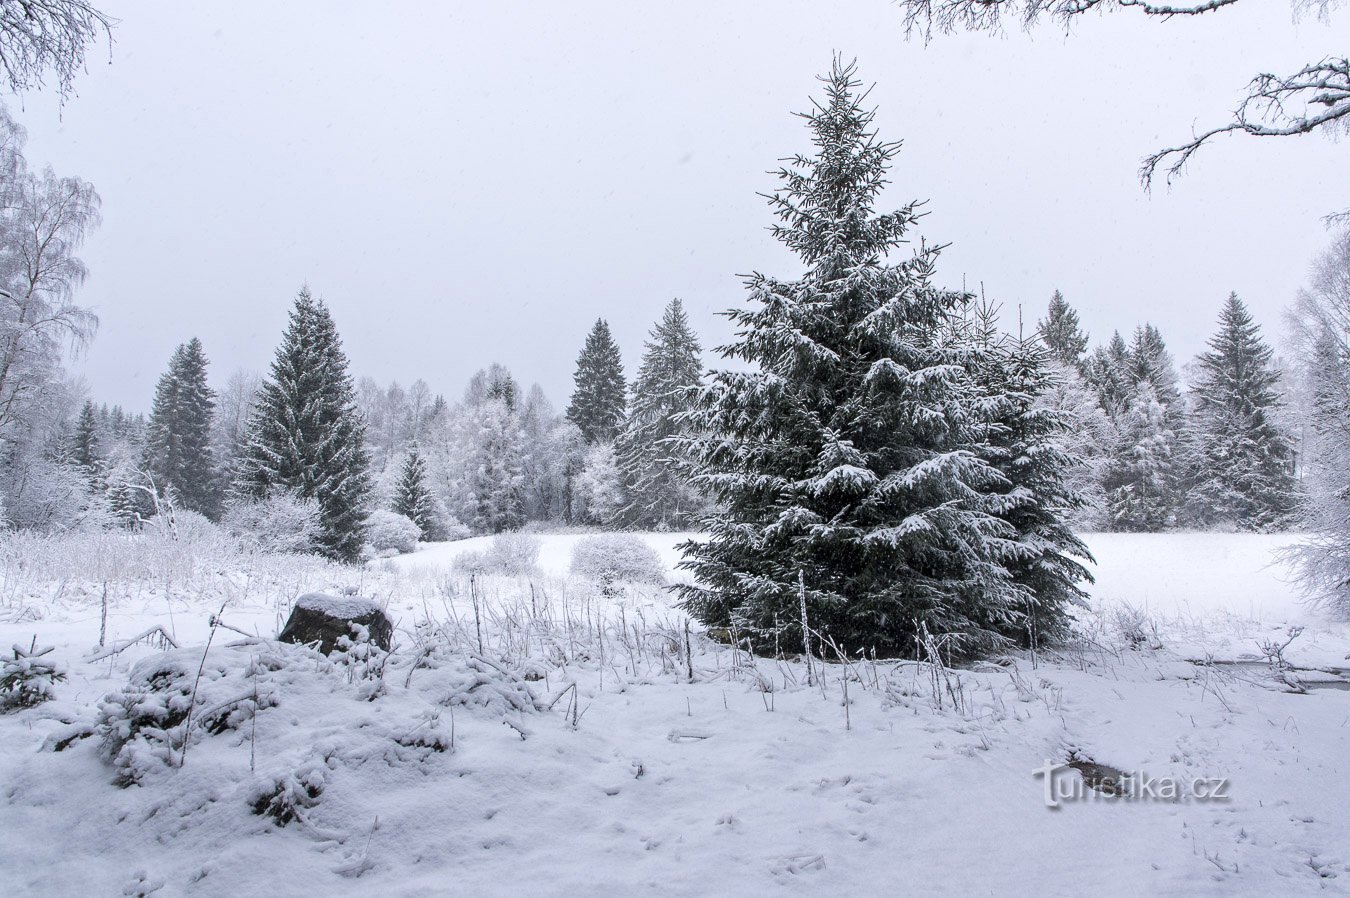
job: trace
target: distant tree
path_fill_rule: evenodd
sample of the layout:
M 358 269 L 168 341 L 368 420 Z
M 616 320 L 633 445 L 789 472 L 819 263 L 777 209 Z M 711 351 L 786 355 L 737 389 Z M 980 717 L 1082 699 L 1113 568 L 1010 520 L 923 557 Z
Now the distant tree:
M 1119 332 L 1115 332 L 1106 346 L 1097 347 L 1086 362 L 1084 370 L 1084 378 L 1097 394 L 1099 404 L 1108 415 L 1115 419 L 1122 415 L 1134 390 L 1130 365 L 1130 351 Z
M 1149 384 L 1158 400 L 1171 412 L 1181 411 L 1179 380 L 1173 360 L 1158 329 L 1151 324 L 1146 323 L 1136 328 L 1128 351 L 1128 368 L 1131 384 L 1136 387 L 1143 382 Z
M 86 400 L 76 422 L 71 451 L 72 462 L 91 472 L 99 468 L 102 460 L 99 444 L 97 414 L 92 401 Z
M 405 457 L 395 489 L 392 511 L 407 518 L 417 525 L 422 540 L 431 540 L 435 518 L 434 498 L 428 487 L 426 466 L 417 445 L 413 443 Z
M 627 500 L 618 517 L 626 526 L 649 529 L 676 530 L 686 528 L 703 512 L 706 502 L 690 480 L 688 466 L 678 456 L 674 439 L 688 433 L 682 415 L 691 411 L 702 376 L 701 349 L 679 299 L 671 300 L 650 335 L 632 392 L 632 410 L 614 445 L 617 464 L 622 475 Z
M 364 424 L 356 408 L 353 386 L 339 337 L 328 308 L 304 287 L 297 297 L 267 381 L 262 385 L 250 426 L 249 445 L 235 485 L 240 496 L 262 501 L 280 489 L 299 499 L 314 499 L 319 507 L 320 533 L 318 542 L 324 555 L 349 563 L 359 560 L 371 483 L 364 440 Z
M 1261 339 L 1259 328 L 1240 299 L 1233 292 L 1221 312 L 1218 331 L 1209 342 L 1210 349 L 1197 358 L 1198 379 L 1194 391 L 1194 424 L 1198 445 L 1198 468 L 1190 486 L 1187 505 L 1196 524 L 1230 523 L 1241 529 L 1264 531 L 1286 526 L 1298 505 L 1291 442 L 1275 422 L 1280 403 L 1276 388 L 1281 377 L 1272 364 L 1273 350 Z
M 218 481 L 212 444 L 212 425 L 215 405 L 214 392 L 207 384 L 207 363 L 200 341 L 194 337 L 188 343 L 178 346 L 171 357 L 168 370 L 159 380 L 147 429 L 145 468 L 162 494 L 171 491 L 179 507 L 195 511 L 214 519 L 219 513 Z
M 597 321 L 587 338 L 584 348 L 579 356 L 574 377 L 575 387 L 566 416 L 580 429 L 587 443 L 610 442 L 615 438 L 623 421 L 626 404 L 626 390 L 620 352 L 611 335 L 608 324 L 603 319 Z
M 1057 289 L 1050 300 L 1046 319 L 1037 323 L 1039 336 L 1049 350 L 1052 360 L 1062 365 L 1083 370 L 1085 353 L 1090 339 L 1080 328 L 1078 315 Z
M 1118 443 L 1104 474 L 1111 526 L 1113 530 L 1155 532 L 1173 526 L 1176 522 L 1179 471 L 1176 455 L 1177 436 L 1168 426 L 1165 405 L 1159 400 L 1152 384 L 1144 380 L 1137 385 L 1126 410 L 1118 422 Z
M 609 443 L 595 443 L 586 447 L 583 463 L 575 478 L 571 498 L 573 504 L 572 519 L 577 522 L 609 526 L 617 523 L 622 510 L 628 501 L 613 444 Z
M 478 533 L 493 533 L 517 529 L 525 523 L 523 455 L 519 421 L 503 399 L 485 398 L 480 404 L 464 409 L 457 448 L 461 501 L 460 518 Z

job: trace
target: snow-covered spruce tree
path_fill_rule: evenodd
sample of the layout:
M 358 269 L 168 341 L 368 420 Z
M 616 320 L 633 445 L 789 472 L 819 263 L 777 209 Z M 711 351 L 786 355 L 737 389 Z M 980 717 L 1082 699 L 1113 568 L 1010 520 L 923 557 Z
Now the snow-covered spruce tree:
M 207 364 L 200 341 L 195 337 L 175 349 L 167 371 L 158 382 L 147 430 L 144 466 L 161 494 L 171 491 L 178 506 L 215 518 L 219 512 L 219 498 L 212 437 L 212 423 L 215 405 L 214 392 L 207 384 L 206 372 Z
M 580 429 L 587 443 L 608 442 L 614 439 L 623 423 L 626 404 L 626 389 L 619 349 L 613 339 L 607 322 L 602 319 L 595 323 L 578 358 L 574 379 L 575 385 L 566 417 Z
M 494 533 L 517 529 L 525 523 L 524 506 L 524 480 L 520 422 L 503 398 L 484 397 L 481 401 L 462 410 L 453 447 L 456 488 L 454 492 L 459 498 L 458 516 L 477 533 Z
M 1096 347 L 1084 366 L 1084 378 L 1097 394 L 1099 406 L 1114 420 L 1122 416 L 1134 391 L 1131 377 L 1129 348 L 1120 333 L 1116 331 L 1106 345 Z
M 632 392 L 632 411 L 615 442 L 614 453 L 623 479 L 626 501 L 617 518 L 626 526 L 639 529 L 679 530 L 687 527 L 704 510 L 705 500 L 690 481 L 687 467 L 677 455 L 673 439 L 688 431 L 680 416 L 689 410 L 702 377 L 701 349 L 679 299 L 668 303 L 661 320 L 652 329 Z
M 988 431 L 979 452 L 1004 478 L 996 514 L 1012 526 L 1018 547 L 1004 562 L 1014 582 L 1025 587 L 1035 600 L 1026 608 L 1028 640 L 1033 646 L 1064 637 L 1067 605 L 1084 603 L 1087 595 L 1077 584 L 1092 577 L 1078 559 L 1091 560 L 1090 553 L 1069 527 L 1068 517 L 1085 503 L 1069 484 L 1068 474 L 1086 464 L 1065 451 L 1064 444 L 1073 419 L 1039 401 L 1055 384 L 1051 366 L 1051 352 L 1038 336 L 1018 340 L 998 330 L 998 307 L 982 300 L 957 332 L 972 344 L 967 366 Z
M 1067 519 L 1077 528 L 1094 531 L 1109 529 L 1108 505 L 1103 480 L 1107 466 L 1117 445 L 1116 425 L 1099 405 L 1096 392 L 1086 383 L 1077 370 L 1051 362 L 1049 369 L 1049 383 L 1036 399 L 1037 406 L 1054 412 L 1066 423 L 1066 429 L 1061 438 L 1064 451 L 1081 462 L 1065 471 L 1065 485 L 1082 499 L 1082 506 L 1067 512 Z
M 405 457 L 394 490 L 392 511 L 408 518 L 417 525 L 423 541 L 431 540 L 434 521 L 434 498 L 427 485 L 426 466 L 417 444 L 413 442 Z
M 325 303 L 315 300 L 306 287 L 298 294 L 268 379 L 259 391 L 249 429 L 249 442 L 236 483 L 236 491 L 245 499 L 262 500 L 278 488 L 319 503 L 321 528 L 319 543 L 322 552 L 338 561 L 355 562 L 360 556 L 370 483 L 363 422 L 356 408 L 352 383 L 338 333 Z
M 990 427 L 982 420 L 982 396 L 970 379 L 968 347 L 943 340 L 951 319 L 969 297 L 929 285 L 938 250 L 922 245 L 913 257 L 894 265 L 886 261 L 919 215 L 917 202 L 882 216 L 873 211 L 898 145 L 878 140 L 851 66 L 837 62 L 825 78 L 826 98 L 805 115 L 817 150 L 813 158 L 797 157 L 778 174 L 783 186 L 770 201 L 779 219 L 774 235 L 799 257 L 806 270 L 798 281 L 780 281 L 758 273 L 748 280 L 750 308 L 727 312 L 738 328 L 738 340 L 721 350 L 724 357 L 749 363 L 751 371 L 714 371 L 691 416 L 697 432 L 681 443 L 700 468 L 697 479 L 723 508 L 707 521 L 708 541 L 686 543 L 683 565 L 697 580 L 679 587 L 685 607 L 711 628 L 731 628 L 771 646 L 775 632 L 783 645 L 800 643 L 799 576 L 804 584 L 807 624 L 850 650 L 912 651 L 917 628 L 952 636 L 959 653 L 971 654 L 1026 640 L 1037 596 L 1009 570 L 1025 552 L 1014 527 L 1000 517 L 1010 484 L 981 454 Z
M 1281 377 L 1272 364 L 1273 351 L 1261 338 L 1259 328 L 1240 299 L 1233 292 L 1221 312 L 1218 331 L 1209 342 L 1210 349 L 1195 359 L 1199 377 L 1194 387 L 1192 423 L 1196 440 L 1196 466 L 1186 499 L 1189 522 L 1202 526 L 1225 524 L 1245 530 L 1267 531 L 1287 525 L 1298 504 L 1291 442 L 1275 423 L 1280 403 L 1276 388 Z
M 92 473 L 100 467 L 102 460 L 99 443 L 97 414 L 92 401 L 85 401 L 75 425 L 70 455 L 71 462 Z
M 1159 400 L 1152 384 L 1143 380 L 1138 384 L 1126 410 L 1118 421 L 1118 443 L 1106 468 L 1103 485 L 1107 494 L 1111 528 L 1118 531 L 1135 532 L 1156 532 L 1175 525 L 1178 501 L 1176 449 L 1176 435 L 1168 426 L 1166 408 Z
M 1049 350 L 1052 359 L 1059 364 L 1082 371 L 1084 367 L 1084 355 L 1088 346 L 1089 336 L 1081 330 L 1077 312 L 1068 304 L 1060 291 L 1056 290 L 1049 303 L 1046 319 L 1037 323 L 1039 336 Z

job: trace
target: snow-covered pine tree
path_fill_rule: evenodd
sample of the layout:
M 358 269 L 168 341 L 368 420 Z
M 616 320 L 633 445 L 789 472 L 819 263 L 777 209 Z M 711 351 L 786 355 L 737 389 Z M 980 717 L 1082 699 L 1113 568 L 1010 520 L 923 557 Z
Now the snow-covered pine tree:
M 1142 383 L 1148 383 L 1153 389 L 1155 397 L 1164 406 L 1169 424 L 1176 428 L 1184 419 L 1184 411 L 1176 368 L 1159 330 L 1151 324 L 1146 323 L 1136 328 L 1128 352 L 1128 368 L 1131 385 L 1135 387 Z
M 86 400 L 77 419 L 74 431 L 70 456 L 73 463 L 92 473 L 100 467 L 102 460 L 99 443 L 97 414 L 92 401 Z
M 1112 529 L 1130 532 L 1157 532 L 1176 524 L 1178 491 L 1175 453 L 1176 435 L 1168 426 L 1165 406 L 1159 400 L 1152 384 L 1141 380 L 1118 424 L 1118 443 L 1104 476 Z
M 1226 524 L 1245 530 L 1267 531 L 1287 525 L 1299 501 L 1293 473 L 1293 453 L 1291 442 L 1275 423 L 1280 401 L 1276 388 L 1281 376 L 1272 364 L 1273 350 L 1261 339 L 1260 329 L 1240 299 L 1233 292 L 1221 312 L 1218 332 L 1209 341 L 1210 350 L 1196 357 L 1198 376 L 1193 395 L 1194 411 L 1192 419 L 1197 445 L 1197 464 L 1186 500 L 1191 522 L 1203 526 Z
M 660 321 L 652 329 L 632 392 L 632 411 L 615 442 L 615 456 L 623 479 L 626 501 L 617 518 L 626 526 L 641 529 L 677 530 L 687 527 L 704 510 L 705 500 L 689 480 L 688 468 L 677 455 L 672 439 L 687 432 L 680 416 L 691 409 L 694 396 L 702 378 L 701 350 L 679 298 L 669 302 Z
M 942 339 L 950 318 L 969 297 L 930 286 L 938 249 L 922 244 L 913 257 L 894 265 L 887 261 L 918 217 L 918 202 L 883 216 L 873 211 L 898 145 L 878 140 L 851 65 L 837 60 L 824 81 L 827 96 L 805 115 L 817 150 L 812 158 L 799 156 L 778 173 L 783 187 L 770 201 L 778 218 L 773 234 L 799 257 L 806 270 L 798 281 L 781 281 L 756 273 L 748 282 L 750 307 L 725 313 L 738 327 L 737 341 L 720 350 L 724 357 L 748 363 L 750 370 L 714 371 L 693 412 L 696 434 L 682 439 L 682 447 L 699 465 L 698 481 L 723 508 L 707 522 L 708 540 L 683 544 L 684 566 L 696 579 L 679 587 L 684 606 L 708 627 L 733 629 L 769 645 L 778 633 L 784 646 L 801 641 L 799 576 L 804 584 L 807 624 L 848 649 L 874 648 L 887 653 L 912 652 L 917 628 L 951 636 L 959 653 L 972 653 L 1027 639 L 1031 590 L 1011 579 L 1007 565 L 1019 551 L 1014 528 L 997 516 L 1008 483 L 978 452 L 988 432 L 975 407 L 980 403 L 965 366 L 969 352 Z
M 1103 530 L 1109 527 L 1108 503 L 1103 483 L 1105 471 L 1118 442 L 1115 424 L 1099 404 L 1096 392 L 1086 383 L 1077 370 L 1052 362 L 1049 368 L 1049 383 L 1036 399 L 1036 406 L 1050 410 L 1067 423 L 1067 429 L 1062 436 L 1063 448 L 1069 455 L 1083 461 L 1065 471 L 1065 482 L 1069 489 L 1083 499 L 1083 505 L 1067 512 L 1067 518 L 1075 527 L 1085 530 Z
M 1099 406 L 1114 420 L 1121 417 L 1134 391 L 1131 377 L 1129 347 L 1117 330 L 1105 347 L 1098 346 L 1085 363 L 1084 378 L 1097 394 Z
M 394 490 L 391 510 L 412 520 L 418 527 L 423 541 L 431 540 L 434 521 L 434 499 L 427 485 L 426 466 L 417 444 L 412 443 L 405 457 Z
M 581 431 L 587 443 L 608 442 L 614 439 L 623 423 L 626 404 L 626 389 L 620 353 L 606 321 L 602 319 L 595 323 L 578 358 L 574 380 L 575 386 L 566 415 Z
M 278 488 L 319 503 L 321 530 L 319 544 L 323 553 L 339 561 L 354 562 L 360 557 L 370 484 L 363 422 L 356 408 L 353 385 L 336 328 L 326 304 L 314 299 L 307 288 L 301 288 L 268 377 L 259 392 L 250 425 L 248 445 L 235 486 L 244 498 L 261 500 Z
M 147 427 L 144 465 L 161 495 L 171 491 L 178 507 L 192 510 L 214 519 L 219 513 L 219 498 L 212 435 L 212 423 L 215 406 L 215 392 L 208 386 L 206 373 L 207 363 L 200 340 L 195 337 L 175 349 L 166 372 L 158 381 L 151 414 Z
M 997 307 L 982 301 L 968 331 L 975 348 L 968 365 L 990 427 L 981 453 L 1007 482 L 1000 490 L 1002 500 L 996 513 L 1013 527 L 1017 548 L 1004 563 L 1014 582 L 1025 587 L 1031 600 L 1025 610 L 1028 643 L 1038 645 L 1064 637 L 1067 625 L 1066 607 L 1086 602 L 1087 595 L 1077 584 L 1093 579 L 1078 559 L 1093 560 L 1085 544 L 1072 533 L 1067 516 L 1083 507 L 1084 499 L 1069 486 L 1068 473 L 1086 464 L 1065 451 L 1064 443 L 1072 422 L 1067 416 L 1037 400 L 1056 384 L 1051 369 L 1051 351 L 1039 337 L 1015 339 L 997 330 Z
M 1078 314 L 1067 302 L 1060 291 L 1056 289 L 1049 303 L 1046 320 L 1038 322 L 1038 332 L 1041 339 L 1050 352 L 1051 359 L 1061 365 L 1082 371 L 1084 367 L 1084 354 L 1088 348 L 1089 336 L 1081 330 Z

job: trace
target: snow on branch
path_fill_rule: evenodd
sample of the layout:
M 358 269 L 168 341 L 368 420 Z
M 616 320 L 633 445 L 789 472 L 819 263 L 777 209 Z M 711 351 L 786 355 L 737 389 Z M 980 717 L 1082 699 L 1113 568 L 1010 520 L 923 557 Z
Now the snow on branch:
M 1199 134 L 1189 142 L 1162 150 L 1147 157 L 1140 168 L 1140 177 L 1146 187 L 1150 186 L 1158 168 L 1164 165 L 1168 183 L 1182 170 L 1191 157 L 1204 143 L 1221 134 L 1242 133 L 1260 137 L 1301 135 L 1323 128 L 1346 128 L 1350 121 L 1350 62 L 1346 58 L 1328 58 L 1307 66 L 1289 76 L 1260 74 L 1249 83 L 1247 95 L 1236 109 L 1232 121 Z
M 934 27 L 946 34 L 959 29 L 1001 31 L 1004 15 L 1019 21 L 1028 29 L 1045 17 L 1058 22 L 1067 28 L 1074 18 L 1093 11 L 1106 11 L 1116 8 L 1127 8 L 1155 17 L 1197 16 L 1236 4 L 1239 0 L 1202 0 L 1190 3 L 1151 2 L 1147 0 L 898 0 L 904 15 L 906 35 L 919 31 L 929 38 Z

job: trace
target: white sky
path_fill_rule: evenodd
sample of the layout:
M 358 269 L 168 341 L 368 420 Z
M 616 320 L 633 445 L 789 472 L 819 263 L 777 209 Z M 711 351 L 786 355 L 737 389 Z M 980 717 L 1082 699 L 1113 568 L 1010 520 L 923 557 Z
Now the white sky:
M 104 223 L 83 252 L 93 274 L 80 296 L 102 316 L 100 335 L 80 365 L 96 399 L 144 411 L 173 346 L 195 335 L 202 338 L 219 384 L 237 367 L 266 370 L 294 294 L 303 281 L 330 303 L 356 374 L 408 383 L 418 377 L 455 399 L 472 371 L 498 360 L 565 406 L 575 357 L 595 317 L 608 318 L 632 374 L 647 330 L 671 296 L 684 298 L 706 347 L 729 336 L 716 312 L 743 301 L 738 272 L 796 270 L 765 229 L 775 159 L 810 147 L 799 119 L 835 49 L 859 59 L 863 79 L 874 82 L 882 137 L 904 140 L 888 205 L 929 198 L 921 235 L 950 245 L 938 269 L 943 284 L 979 286 L 1033 323 L 1057 286 L 1077 308 L 1095 343 L 1146 319 L 1158 324 L 1180 364 L 1201 349 L 1227 292 L 1237 289 L 1272 336 L 1313 255 L 1329 240 L 1320 215 L 1350 206 L 1342 146 L 1323 138 L 1223 141 L 1202 151 L 1175 187 L 1144 196 L 1135 177 L 1141 156 L 1222 119 L 1257 70 L 1289 71 L 1340 48 L 1349 17 L 1295 23 L 1285 2 L 1250 3 L 1196 20 L 1161 22 L 1126 13 L 1086 19 L 1068 39 L 1052 24 L 1027 35 L 937 37 L 930 46 L 904 41 L 899 10 L 888 0 L 817 0 L 495 3 L 102 3 L 120 20 L 110 65 L 101 47 L 63 110 L 49 94 L 10 104 L 30 132 L 29 161 L 92 180 L 104 198 Z

